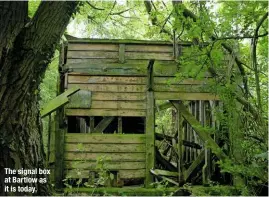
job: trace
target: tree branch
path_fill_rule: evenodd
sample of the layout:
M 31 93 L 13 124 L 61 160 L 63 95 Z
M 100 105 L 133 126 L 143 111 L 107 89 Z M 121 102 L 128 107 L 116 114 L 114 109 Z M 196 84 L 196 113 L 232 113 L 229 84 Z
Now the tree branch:
M 93 5 L 88 1 L 86 3 L 91 7 L 94 9 L 102 11 L 102 10 L 106 10 L 103 8 L 99 8 Z
M 160 24 L 158 24 L 158 21 L 156 16 L 152 17 L 151 16 L 152 9 L 152 5 L 150 1 L 146 0 L 145 2 L 144 0 L 144 4 L 146 8 L 146 10 L 150 17 L 152 25 L 154 25 L 160 27 Z M 173 36 L 170 31 L 164 28 L 163 29 L 162 27 L 161 32 L 168 34 L 171 38 L 172 40 Z M 155 8 L 156 10 L 156 7 Z
M 222 37 L 214 38 L 214 41 L 221 40 L 226 40 L 233 39 L 237 40 L 244 39 L 248 39 L 255 38 L 254 34 L 253 36 L 249 35 L 245 35 L 243 36 L 236 36 Z M 268 36 L 268 32 L 263 33 L 265 34 L 257 35 L 256 38 Z
M 122 11 L 121 11 L 113 13 L 111 11 L 110 15 L 120 15 L 132 9 L 130 8 L 127 9 Z
M 221 42 L 222 47 L 228 51 L 229 53 L 234 59 L 237 65 L 241 75 L 243 78 L 243 82 L 246 96 L 249 95 L 249 90 L 248 85 L 247 74 L 246 76 L 245 70 L 243 66 L 244 65 L 246 65 L 238 58 L 239 57 L 235 55 L 232 48 L 227 44 L 223 42 L 222 44 Z
M 260 28 L 263 23 L 267 18 L 268 16 L 268 12 L 266 12 L 263 16 L 258 23 L 254 33 L 254 37 L 252 41 L 252 66 L 254 70 L 255 78 L 256 88 L 257 100 L 258 104 L 258 108 L 262 113 L 262 105 L 261 98 L 260 85 L 259 72 L 257 62 L 257 51 L 258 33 Z

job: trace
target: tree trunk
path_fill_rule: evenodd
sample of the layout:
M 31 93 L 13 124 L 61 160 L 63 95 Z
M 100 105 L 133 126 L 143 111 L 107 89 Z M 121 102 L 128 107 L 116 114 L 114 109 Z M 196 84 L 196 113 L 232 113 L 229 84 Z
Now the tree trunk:
M 38 183 L 34 184 L 4 184 L 4 178 L 14 176 L 19 177 L 22 175 L 6 175 L 4 168 L 19 169 L 32 169 L 39 168 L 44 169 L 45 155 L 42 140 L 42 128 L 39 112 L 39 106 L 38 102 L 39 96 L 38 89 L 47 66 L 55 50 L 57 44 L 78 4 L 77 2 L 42 2 L 32 20 L 25 25 L 27 14 L 27 2 L 1 2 L 0 7 L 1 18 L 0 47 L 0 113 L 1 111 L 0 120 L 0 195 L 10 194 L 15 195 L 45 195 L 49 194 L 48 183 L 42 184 Z M 5 192 L 5 186 L 11 186 L 15 187 L 25 185 L 30 186 L 34 185 L 37 189 L 37 193 L 19 193 L 17 187 L 16 192 Z M 43 175 L 34 175 L 38 178 L 47 178 Z

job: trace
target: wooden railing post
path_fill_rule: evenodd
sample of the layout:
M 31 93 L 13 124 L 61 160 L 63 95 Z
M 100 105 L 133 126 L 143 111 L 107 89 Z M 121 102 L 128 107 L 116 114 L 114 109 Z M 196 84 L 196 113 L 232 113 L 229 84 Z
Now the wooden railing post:
M 155 164 L 155 102 L 153 88 L 153 68 L 154 60 L 150 60 L 148 67 L 148 73 L 147 94 L 147 103 L 146 124 L 146 174 L 145 185 L 148 189 L 153 181 L 153 177 L 151 174 L 150 170 L 154 168 Z

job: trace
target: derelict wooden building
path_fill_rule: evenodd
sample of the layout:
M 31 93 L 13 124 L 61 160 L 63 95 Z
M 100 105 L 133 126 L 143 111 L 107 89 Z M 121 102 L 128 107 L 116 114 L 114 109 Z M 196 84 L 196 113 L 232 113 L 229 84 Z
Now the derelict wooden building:
M 183 166 L 186 151 L 192 152 L 193 156 L 189 162 L 199 159 L 204 161 L 205 152 L 197 140 L 193 143 L 197 136 L 203 141 L 210 137 L 200 131 L 193 135 L 193 139 L 186 139 L 188 128 L 183 125 L 183 118 L 190 124 L 200 123 L 191 117 L 189 113 L 179 101 L 194 101 L 191 109 L 198 112 L 201 101 L 216 100 L 216 96 L 209 93 L 206 88 L 206 80 L 197 80 L 189 78 L 177 81 L 176 76 L 180 71 L 181 67 L 177 60 L 179 56 L 183 53 L 185 48 L 190 47 L 191 43 L 178 43 L 126 40 L 102 40 L 70 39 L 62 45 L 59 69 L 61 76 L 59 80 L 58 95 L 63 94 L 65 106 L 57 112 L 56 121 L 55 136 L 51 136 L 50 156 L 49 162 L 53 164 L 56 187 L 62 185 L 62 180 L 68 178 L 94 178 L 99 169 L 100 165 L 108 171 L 113 174 L 115 181 L 109 184 L 117 186 L 126 184 L 125 180 L 135 179 L 144 180 L 145 186 L 149 187 L 153 180 L 156 158 L 155 140 L 161 136 L 155 134 L 155 112 L 158 108 L 155 104 L 155 100 L 168 100 L 177 110 L 176 121 L 180 122 L 176 126 L 177 137 L 175 146 L 179 156 L 176 168 L 177 172 L 170 176 L 178 176 L 179 182 L 186 180 L 191 172 Z M 198 152 L 193 151 L 195 146 L 200 147 Z M 208 140 L 215 147 L 215 142 Z

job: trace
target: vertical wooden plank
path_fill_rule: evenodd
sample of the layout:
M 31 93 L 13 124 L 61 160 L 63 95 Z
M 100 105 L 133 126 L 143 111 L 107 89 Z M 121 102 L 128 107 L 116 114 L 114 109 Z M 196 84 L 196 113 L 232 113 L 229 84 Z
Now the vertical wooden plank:
M 119 44 L 119 63 L 124 63 L 125 61 L 125 44 Z
M 183 163 L 183 154 L 182 150 L 183 142 L 182 138 L 183 134 L 183 126 L 182 128 L 183 119 L 182 115 L 179 109 L 177 107 L 177 124 L 178 140 L 178 157 L 179 155 L 178 162 L 178 175 L 179 175 L 178 177 L 179 185 L 182 185 L 184 180 Z
M 148 71 L 147 75 L 148 79 L 147 90 L 146 96 L 147 94 L 147 102 L 146 123 L 146 175 L 145 184 L 146 188 L 148 188 L 152 185 L 150 185 L 153 181 L 153 177 L 151 174 L 150 170 L 154 168 L 155 166 L 155 102 L 153 88 L 153 68 L 154 60 L 150 60 L 148 67 Z
M 118 117 L 118 133 L 121 134 L 122 134 L 122 117 Z
M 86 121 L 84 117 L 83 117 L 79 118 L 80 134 L 81 133 L 86 133 L 87 132 L 86 129 L 87 128 L 86 125 Z
M 89 133 L 93 133 L 95 125 L 94 126 L 95 123 L 94 118 L 92 115 L 90 118 L 90 129 Z
M 210 151 L 209 149 L 205 147 L 205 163 L 202 169 L 202 181 L 204 185 L 208 184 L 210 179 L 211 174 L 210 167 L 210 159 L 211 159 L 210 155 Z

